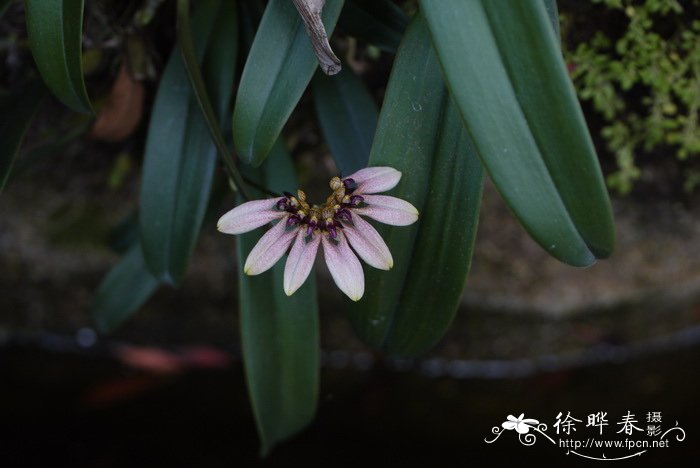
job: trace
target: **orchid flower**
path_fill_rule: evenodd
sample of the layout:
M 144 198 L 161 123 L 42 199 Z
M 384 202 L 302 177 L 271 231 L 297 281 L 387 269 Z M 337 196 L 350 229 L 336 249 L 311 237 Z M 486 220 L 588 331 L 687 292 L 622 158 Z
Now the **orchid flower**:
M 401 177 L 401 173 L 390 167 L 371 167 L 360 170 L 345 178 L 333 177 L 329 184 L 333 192 L 322 206 L 308 204 L 304 191 L 298 190 L 297 196 L 285 192 L 284 197 L 250 201 L 240 205 L 225 214 L 219 219 L 217 227 L 219 231 L 229 234 L 242 234 L 272 222 L 276 222 L 260 239 L 250 252 L 245 262 L 244 272 L 249 275 L 256 275 L 266 271 L 279 261 L 291 246 L 285 267 L 283 285 L 286 295 L 291 295 L 303 284 L 309 275 L 320 245 L 322 245 L 325 262 L 337 287 L 355 302 L 364 295 L 364 274 L 358 256 L 371 266 L 387 271 L 393 267 L 393 258 L 386 244 L 374 227 L 361 216 L 387 224 L 398 226 L 410 225 L 418 219 L 418 211 L 411 203 L 395 197 L 375 194 L 395 188 Z

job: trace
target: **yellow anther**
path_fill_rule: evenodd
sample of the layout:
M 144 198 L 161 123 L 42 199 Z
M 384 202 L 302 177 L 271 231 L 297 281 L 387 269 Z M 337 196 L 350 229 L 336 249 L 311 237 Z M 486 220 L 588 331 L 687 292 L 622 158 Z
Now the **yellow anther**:
M 330 181 L 330 186 L 333 192 L 325 201 L 324 205 L 311 205 L 306 201 L 307 197 L 305 192 L 301 190 L 297 190 L 297 196 L 288 196 L 289 207 L 294 208 L 296 216 L 306 224 L 317 227 L 313 229 L 317 232 L 326 232 L 327 227 L 329 228 L 336 225 L 335 217 L 342 208 L 342 204 L 349 204 L 351 201 L 351 196 L 346 193 L 346 189 L 342 180 L 338 177 L 333 177 Z M 319 219 L 324 221 L 319 223 Z
M 330 188 L 334 191 L 336 191 L 344 187 L 344 185 L 340 178 L 336 176 L 337 177 L 333 177 L 330 181 Z

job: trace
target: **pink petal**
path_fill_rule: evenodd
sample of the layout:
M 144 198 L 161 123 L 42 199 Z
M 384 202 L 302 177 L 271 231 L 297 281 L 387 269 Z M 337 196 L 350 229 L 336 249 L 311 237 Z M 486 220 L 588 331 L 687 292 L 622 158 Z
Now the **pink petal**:
M 352 209 L 355 213 L 366 216 L 386 224 L 398 226 L 404 226 L 412 224 L 417 221 L 419 214 L 417 209 L 410 203 L 404 200 L 394 197 L 382 195 L 363 195 L 363 199 L 367 206 Z
M 337 236 L 337 245 L 325 235 L 322 236 L 322 240 L 325 262 L 335 282 L 339 289 L 354 301 L 358 301 L 364 295 L 364 276 L 361 264 L 350 248 L 341 229 Z
M 320 242 L 321 238 L 320 234 L 314 234 L 308 242 L 305 240 L 306 236 L 306 229 L 299 229 L 296 239 L 289 254 L 285 267 L 283 286 L 285 293 L 289 296 L 293 294 L 306 280 L 313 266 Z
M 395 187 L 401 178 L 402 173 L 390 167 L 369 167 L 357 171 L 344 179 L 352 178 L 358 186 L 353 194 L 360 195 L 377 193 L 387 191 Z
M 272 267 L 284 254 L 299 230 L 297 229 L 286 230 L 286 216 L 263 235 L 248 255 L 244 267 L 244 272 L 249 275 L 256 275 L 262 273 Z
M 368 264 L 378 269 L 387 270 L 391 269 L 393 265 L 393 259 L 388 247 L 380 235 L 373 226 L 359 216 L 351 213 L 353 225 L 344 224 L 343 231 L 352 247 L 363 260 Z
M 271 222 L 272 220 L 281 218 L 287 214 L 283 211 L 277 210 L 275 205 L 281 199 L 270 199 L 249 201 L 238 206 L 228 212 L 221 217 L 217 224 L 217 229 L 223 233 L 232 234 L 241 234 L 252 230 Z

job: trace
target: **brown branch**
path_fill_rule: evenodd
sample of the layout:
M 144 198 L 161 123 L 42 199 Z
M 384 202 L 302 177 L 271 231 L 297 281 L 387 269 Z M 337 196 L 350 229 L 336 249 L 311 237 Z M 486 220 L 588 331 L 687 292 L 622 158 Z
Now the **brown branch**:
M 330 47 L 325 29 L 321 19 L 321 13 L 326 0 L 292 0 L 300 15 L 310 39 L 312 47 L 322 69 L 325 74 L 330 75 L 336 75 L 341 69 L 341 65 L 339 60 Z

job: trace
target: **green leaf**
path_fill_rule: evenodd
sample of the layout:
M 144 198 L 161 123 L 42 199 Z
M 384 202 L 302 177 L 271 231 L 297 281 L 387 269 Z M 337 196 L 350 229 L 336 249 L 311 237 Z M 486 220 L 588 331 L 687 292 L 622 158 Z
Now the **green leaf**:
M 277 443 L 297 433 L 311 421 L 315 413 L 318 395 L 319 375 L 319 329 L 315 282 L 312 274 L 302 287 L 289 298 L 283 292 L 284 261 L 280 261 L 274 268 L 258 276 L 247 276 L 242 273 L 245 259 L 264 231 L 259 229 L 238 237 L 238 262 L 240 274 L 240 313 L 243 354 L 248 388 L 262 444 L 261 450 L 264 455 Z M 296 185 L 291 161 L 282 143 L 278 142 L 274 147 L 266 163 L 258 173 L 263 175 L 255 181 L 276 191 L 293 190 Z
M 159 282 L 149 271 L 144 262 L 140 244 L 136 243 L 104 278 L 100 285 L 92 303 L 91 312 L 99 330 L 105 332 L 111 331 L 126 320 L 148 300 L 158 287 Z
M 420 0 L 449 87 L 485 166 L 498 190 L 533 238 L 555 258 L 575 266 L 585 266 L 611 253 L 614 245 L 614 229 L 610 204 L 594 148 L 543 3 L 514 0 L 490 1 Z
M 404 280 L 400 297 L 394 311 L 390 330 L 385 339 L 384 347 L 393 354 L 408 355 L 418 355 L 431 348 L 446 333 L 457 311 L 470 268 L 477 228 L 483 183 L 483 169 L 473 144 L 464 127 L 455 104 L 447 97 L 443 104 L 442 119 L 439 138 L 433 159 L 430 186 L 423 208 L 411 258 L 411 266 Z
M 388 194 L 410 201 L 421 213 L 419 221 L 408 227 L 378 226 L 378 230 L 387 243 L 394 258 L 394 268 L 387 272 L 366 268 L 366 297 L 349 307 L 350 318 L 356 331 L 367 342 L 401 355 L 414 355 L 426 350 L 442 337 L 454 317 L 469 269 L 476 230 L 482 185 L 481 166 L 455 106 L 452 102 L 445 86 L 424 19 L 418 14 L 407 32 L 398 53 L 387 90 L 370 159 L 370 166 L 391 166 L 403 172 L 401 182 Z
M 238 29 L 238 14 L 235 1 L 225 0 L 221 3 L 218 20 L 212 31 L 209 46 L 205 52 L 200 76 L 203 80 L 204 86 L 200 86 L 200 90 L 206 96 L 213 109 L 213 114 L 216 118 L 212 120 L 212 125 L 217 126 L 217 121 L 228 120 L 231 107 L 233 84 L 235 80 L 236 66 L 238 59 L 239 38 Z M 189 32 L 191 37 L 192 29 L 190 28 Z
M 349 0 L 346 4 L 338 21 L 338 25 L 342 30 L 350 35 L 377 47 L 387 52 L 395 53 L 400 43 L 408 22 L 408 18 L 401 8 L 390 0 Z
M 12 117 L 0 119 L 0 194 L 7 181 L 25 134 L 37 109 L 45 94 L 45 87 L 37 80 L 28 80 L 17 89 L 0 95 L 0 115 Z
M 234 48 L 228 47 L 231 36 L 228 28 L 221 27 L 215 30 L 211 42 L 217 46 L 209 48 L 204 64 L 207 68 L 206 72 L 211 81 L 210 86 L 215 88 L 215 95 L 219 97 L 216 114 L 208 94 L 207 87 L 200 67 L 191 33 L 189 0 L 178 0 L 177 14 L 178 20 L 177 34 L 184 64 L 198 104 L 209 130 L 220 157 L 227 169 L 236 189 L 241 191 L 245 198 L 249 198 L 246 186 L 231 155 L 226 143 L 218 122 L 223 116 L 229 105 L 231 84 L 234 79 L 234 67 L 236 51 L 236 42 L 232 42 Z M 229 18 L 233 18 L 232 24 L 237 24 L 235 4 L 227 2 L 221 7 L 229 9 L 223 15 Z M 224 46 L 218 48 L 219 43 Z
M 557 39 L 557 43 L 560 44 L 560 27 L 558 9 L 557 5 L 556 0 L 544 0 L 545 8 L 551 24 L 554 30 Z
M 92 113 L 92 108 L 87 94 L 83 77 L 82 56 L 82 29 L 84 4 L 83 0 L 25 0 L 26 20 L 31 49 L 38 69 L 43 79 L 51 91 L 67 106 L 79 112 Z
M 334 159 L 341 174 L 348 175 L 362 168 L 366 167 L 378 118 L 378 110 L 373 98 L 361 79 L 355 75 L 350 67 L 345 66 L 337 75 L 331 77 L 319 72 L 315 76 L 313 84 L 314 100 L 321 127 Z
M 185 70 L 179 49 L 176 48 L 171 55 L 160 83 L 153 110 L 146 145 L 142 179 L 140 205 L 140 231 L 144 257 L 151 272 L 162 281 L 175 284 L 181 280 L 197 240 L 211 190 L 212 179 L 216 161 L 216 147 L 210 136 L 209 129 L 200 111 Z M 232 69 L 235 65 L 237 33 L 234 8 L 228 1 L 204 0 L 198 4 L 192 23 L 197 57 L 202 60 L 210 37 L 218 38 L 216 42 L 211 42 L 210 49 L 217 51 L 209 57 L 226 65 L 226 69 L 211 76 L 204 76 L 222 120 L 225 107 L 230 100 Z M 230 86 L 222 86 L 221 81 L 227 82 Z M 221 34 L 228 39 L 221 39 Z
M 234 143 L 241 158 L 254 166 L 259 166 L 266 157 L 311 79 L 318 64 L 303 24 L 291 0 L 270 0 L 260 23 L 243 71 L 237 94 L 233 118 Z M 332 32 L 343 5 L 343 0 L 327 0 L 321 16 L 329 36 Z

